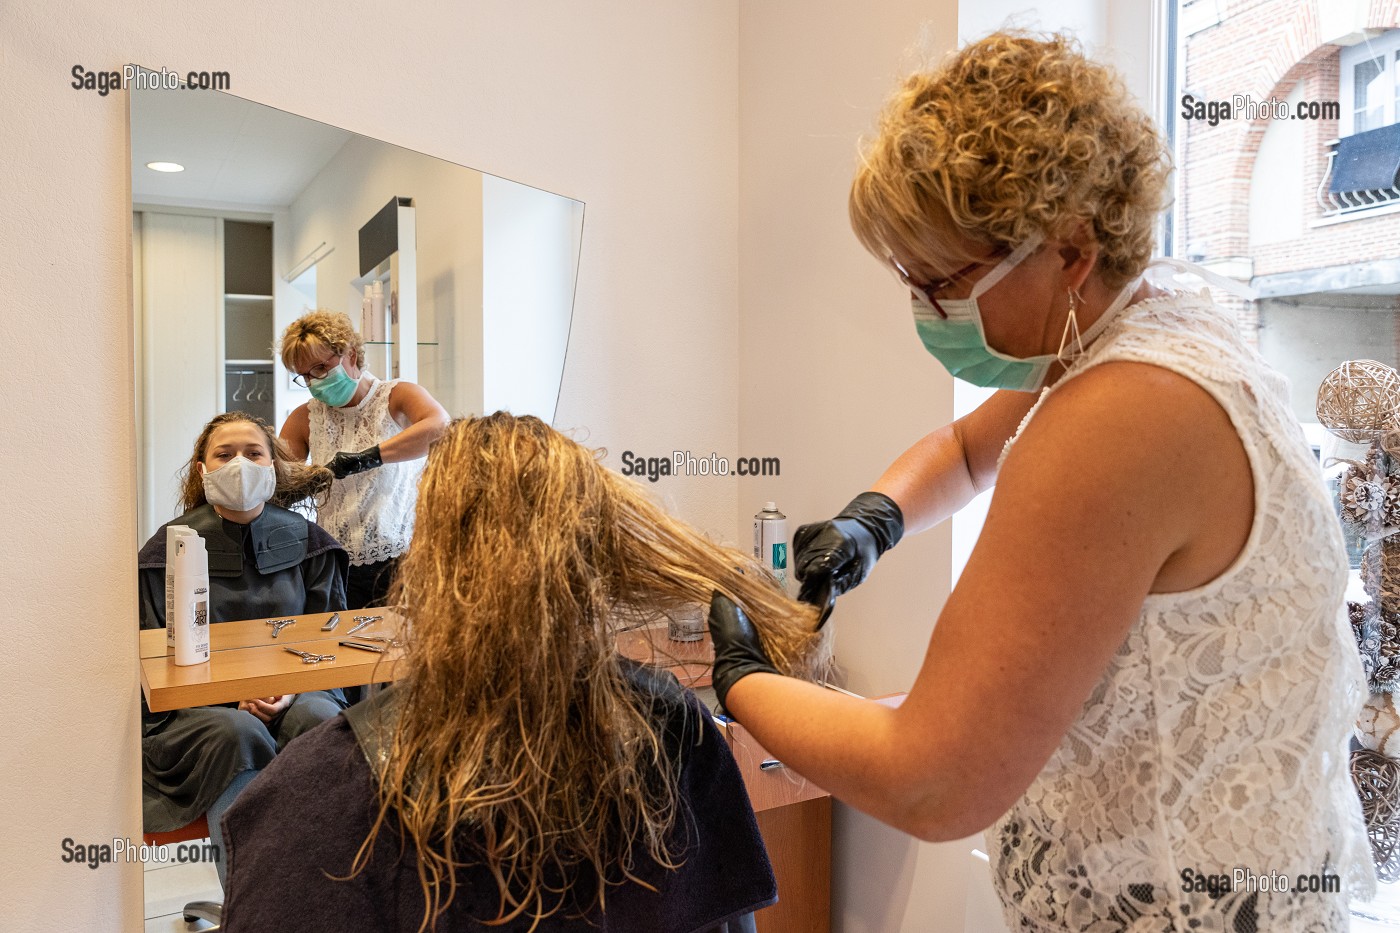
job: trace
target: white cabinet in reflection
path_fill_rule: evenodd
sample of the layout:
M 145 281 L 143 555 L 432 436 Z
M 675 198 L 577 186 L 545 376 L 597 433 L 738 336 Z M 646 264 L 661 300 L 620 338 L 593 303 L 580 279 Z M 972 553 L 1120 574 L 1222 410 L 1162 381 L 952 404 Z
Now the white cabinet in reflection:
M 275 301 L 272 277 L 272 226 L 269 222 L 228 219 L 215 213 L 135 210 L 133 241 L 138 443 L 139 541 L 143 541 L 178 513 L 180 475 L 201 429 L 216 414 L 230 410 L 248 411 L 274 424 L 279 388 L 273 354 Z

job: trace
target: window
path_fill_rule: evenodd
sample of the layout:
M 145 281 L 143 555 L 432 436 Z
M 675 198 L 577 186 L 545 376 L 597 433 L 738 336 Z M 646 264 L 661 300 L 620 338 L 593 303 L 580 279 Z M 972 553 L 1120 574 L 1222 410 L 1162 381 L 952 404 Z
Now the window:
M 1340 99 L 1343 105 L 1339 129 L 1340 136 L 1347 136 L 1400 122 L 1400 109 L 1396 106 L 1400 97 L 1400 29 L 1391 30 L 1342 49 L 1339 59 L 1340 73 Z

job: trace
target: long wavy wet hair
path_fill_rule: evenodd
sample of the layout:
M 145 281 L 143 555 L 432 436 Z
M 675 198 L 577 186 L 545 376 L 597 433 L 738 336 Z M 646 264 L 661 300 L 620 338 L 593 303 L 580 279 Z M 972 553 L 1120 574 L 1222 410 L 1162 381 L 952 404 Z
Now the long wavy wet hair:
M 619 631 L 654 613 L 707 603 L 716 589 L 743 605 L 761 629 L 768 655 L 784 673 L 812 678 L 823 674 L 830 655 L 815 628 L 817 609 L 791 600 L 740 551 L 714 543 L 652 503 L 640 486 L 603 466 L 598 456 L 535 418 L 499 414 L 454 422 L 431 448 L 419 488 L 413 544 L 398 569 L 391 599 L 408 620 L 406 674 L 396 686 L 398 716 L 379 777 L 380 811 L 351 871 L 364 871 L 377 836 L 391 824 L 414 855 L 426 903 L 420 931 L 434 925 L 454 898 L 459 868 L 483 863 L 495 877 L 500 899 L 493 925 L 604 906 L 606 887 L 632 878 L 639 858 L 673 869 L 678 862 L 672 829 L 685 814 L 674 787 L 679 765 L 663 741 L 663 725 L 648 714 L 650 702 L 629 685 L 614 643 Z M 596 880 L 596 890 L 568 890 L 569 878 Z
M 202 477 L 197 466 L 205 457 L 211 435 L 220 426 L 231 423 L 246 422 L 260 429 L 266 439 L 276 473 L 276 489 L 270 501 L 273 505 L 288 508 L 323 495 L 330 487 L 334 477 L 325 466 L 312 466 L 296 461 L 286 446 L 263 419 L 243 411 L 232 411 L 217 415 L 205 426 L 196 440 L 192 455 L 180 472 L 180 515 L 207 502 Z

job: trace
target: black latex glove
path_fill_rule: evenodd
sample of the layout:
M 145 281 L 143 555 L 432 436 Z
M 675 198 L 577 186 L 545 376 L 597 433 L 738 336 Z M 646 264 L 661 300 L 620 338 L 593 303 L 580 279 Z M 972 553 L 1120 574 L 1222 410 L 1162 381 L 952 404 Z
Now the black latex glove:
M 708 617 L 708 627 L 713 641 L 714 657 L 712 685 L 722 707 L 730 689 L 743 677 L 755 673 L 778 673 L 765 653 L 757 630 L 742 609 L 722 593 L 715 591 L 712 596 Z
M 879 492 L 862 492 L 831 520 L 799 526 L 794 536 L 794 575 L 802 582 L 797 599 L 823 608 L 821 623 L 825 622 L 835 598 L 859 585 L 868 575 L 879 557 L 901 539 L 904 527 L 902 511 L 892 499 Z
M 337 480 L 381 466 L 383 464 L 379 444 L 361 451 L 353 453 L 342 451 L 337 453 L 327 466 Z

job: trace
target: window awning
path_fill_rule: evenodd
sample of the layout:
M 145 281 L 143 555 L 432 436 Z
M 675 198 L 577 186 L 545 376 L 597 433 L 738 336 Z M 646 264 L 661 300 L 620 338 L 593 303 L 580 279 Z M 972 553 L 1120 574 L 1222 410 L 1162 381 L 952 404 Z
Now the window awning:
M 1393 124 L 1342 138 L 1338 140 L 1329 189 L 1330 193 L 1388 190 L 1397 185 L 1397 175 L 1400 171 L 1400 124 Z

